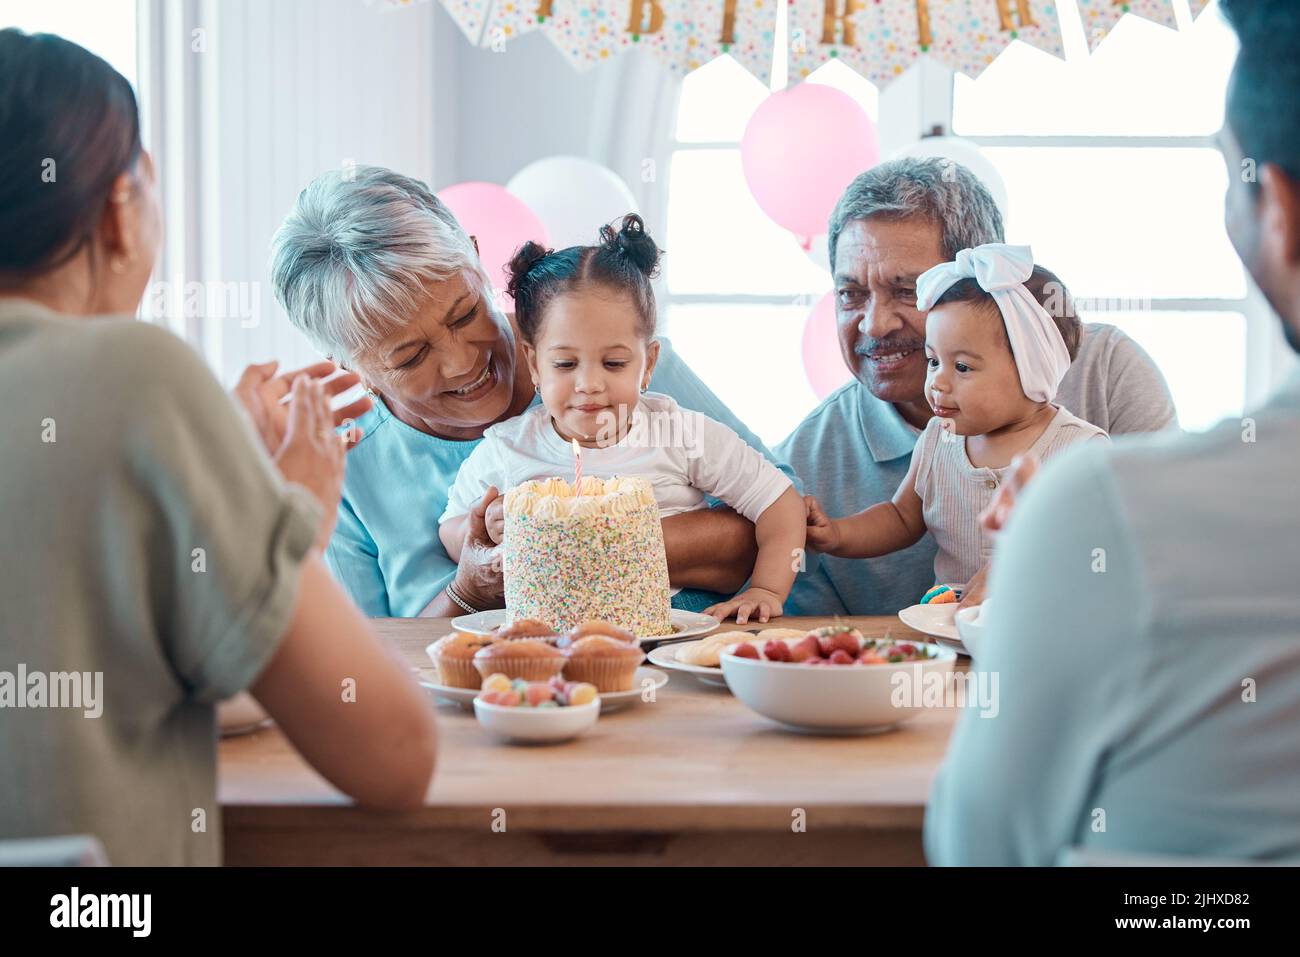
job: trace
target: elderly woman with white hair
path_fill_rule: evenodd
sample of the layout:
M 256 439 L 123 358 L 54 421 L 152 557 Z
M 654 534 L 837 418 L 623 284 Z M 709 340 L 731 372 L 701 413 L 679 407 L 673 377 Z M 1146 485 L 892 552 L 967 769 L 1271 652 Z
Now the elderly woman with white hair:
M 450 558 L 439 540 L 438 522 L 457 472 L 490 425 L 518 415 L 537 401 L 514 323 L 498 307 L 474 241 L 424 184 L 385 168 L 366 167 L 322 175 L 304 190 L 273 241 L 273 281 L 276 295 L 292 322 L 335 362 L 359 374 L 375 404 L 356 424 L 365 435 L 350 453 L 336 530 L 327 553 L 330 568 L 358 605 L 371 616 L 453 615 L 501 606 L 502 582 L 485 527 L 486 498 L 472 513 L 459 565 Z M 725 507 L 716 507 L 665 518 L 663 526 L 671 583 L 684 590 L 673 603 L 699 610 L 742 587 L 753 565 L 756 549 L 753 524 Z M 766 457 L 769 453 L 664 343 L 650 388 L 731 427 Z

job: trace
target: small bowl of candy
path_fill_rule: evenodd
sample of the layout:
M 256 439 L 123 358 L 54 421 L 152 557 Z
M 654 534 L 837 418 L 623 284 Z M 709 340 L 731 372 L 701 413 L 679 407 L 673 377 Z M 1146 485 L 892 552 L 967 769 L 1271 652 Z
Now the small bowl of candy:
M 512 679 L 503 674 L 492 674 L 484 680 L 479 694 L 473 701 L 476 718 L 484 728 L 509 741 L 533 743 L 553 743 L 570 740 L 590 729 L 599 718 L 601 703 L 595 685 L 579 682 L 566 682 L 558 675 L 547 681 L 528 682 L 521 679 Z
M 928 684 L 946 682 L 945 673 L 952 671 L 956 653 L 936 644 L 867 637 L 848 625 L 836 625 L 817 629 L 800 638 L 772 639 L 760 648 L 743 642 L 726 648 L 721 656 L 722 671 L 733 694 L 755 712 L 794 729 L 825 734 L 860 734 L 886 730 L 920 713 L 936 696 Z

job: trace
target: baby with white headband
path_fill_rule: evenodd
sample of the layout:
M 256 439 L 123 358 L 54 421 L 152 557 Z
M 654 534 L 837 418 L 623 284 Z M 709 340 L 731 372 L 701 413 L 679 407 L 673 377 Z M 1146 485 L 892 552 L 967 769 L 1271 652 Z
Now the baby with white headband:
M 839 557 L 871 558 L 906 548 L 932 532 L 938 546 L 935 567 L 936 584 L 965 585 L 992 556 L 993 541 L 978 519 L 992 500 L 1017 454 L 1030 453 L 1043 462 L 1078 441 L 1108 440 L 1105 432 L 1052 402 L 1078 348 L 1082 329 L 1067 291 L 1054 273 L 1034 264 L 1030 247 L 989 244 L 960 251 L 955 260 L 928 269 L 917 280 L 917 309 L 928 313 L 926 323 L 927 399 L 935 414 L 918 439 L 907 475 L 892 498 L 846 518 L 830 519 L 813 497 L 807 497 L 807 547 Z

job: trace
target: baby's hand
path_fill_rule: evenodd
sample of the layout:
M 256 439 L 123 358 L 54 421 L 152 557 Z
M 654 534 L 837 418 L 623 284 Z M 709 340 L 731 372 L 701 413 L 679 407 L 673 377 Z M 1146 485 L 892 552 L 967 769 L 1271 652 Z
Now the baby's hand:
M 825 553 L 832 553 L 841 546 L 839 528 L 826 514 L 815 498 L 811 496 L 804 496 L 807 513 L 806 543 L 809 548 Z
M 751 587 L 731 600 L 712 606 L 705 610 L 705 614 L 714 616 L 723 621 L 735 613 L 737 624 L 746 624 L 752 614 L 759 622 L 767 622 L 771 618 L 779 618 L 783 613 L 783 599 L 776 593 L 763 588 Z
M 485 522 L 488 534 L 495 544 L 500 545 L 504 539 L 504 497 L 498 496 L 491 501 L 485 512 Z

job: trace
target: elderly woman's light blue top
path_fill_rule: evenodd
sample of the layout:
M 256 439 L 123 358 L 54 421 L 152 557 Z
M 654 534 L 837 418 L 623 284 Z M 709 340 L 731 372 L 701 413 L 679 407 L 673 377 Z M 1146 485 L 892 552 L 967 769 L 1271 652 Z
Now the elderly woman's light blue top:
M 370 617 L 417 617 L 449 582 L 457 569 L 439 541 L 438 522 L 460 465 L 482 440 L 450 441 L 424 433 L 398 420 L 379 402 L 357 422 L 366 435 L 349 454 L 337 526 L 326 555 L 331 571 L 361 609 Z M 673 351 L 668 340 L 660 338 L 661 352 L 649 389 L 669 395 L 682 405 L 727 425 L 793 479 L 793 472 L 776 460 L 759 439 L 741 423 Z M 701 599 L 692 604 L 690 591 L 679 594 L 675 606 L 701 608 L 717 600 L 717 596 L 693 593 Z
M 1300 377 L 1297 372 L 1268 405 L 1245 420 L 1228 420 L 1204 435 L 1119 438 L 1111 449 L 1091 442 L 1048 465 L 1017 508 L 992 568 L 989 632 L 981 639 L 974 668 L 998 673 L 1000 698 L 995 718 L 963 713 L 930 799 L 925 825 L 927 857 L 934 864 L 1050 865 L 1068 848 L 1214 859 L 1300 860 L 1300 586 Z

